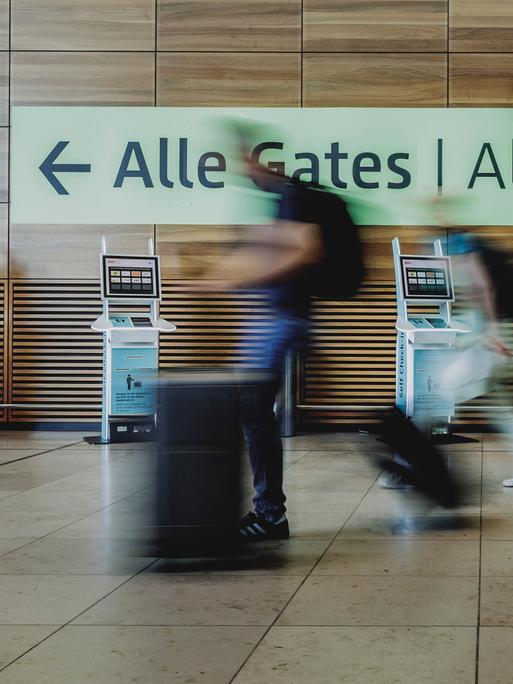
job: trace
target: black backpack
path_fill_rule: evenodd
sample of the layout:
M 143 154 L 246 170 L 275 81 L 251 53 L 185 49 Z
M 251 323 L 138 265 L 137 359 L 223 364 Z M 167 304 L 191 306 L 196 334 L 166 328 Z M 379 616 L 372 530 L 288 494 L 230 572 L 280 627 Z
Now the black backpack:
M 344 200 L 338 195 L 327 191 L 324 187 L 299 183 L 310 198 L 306 204 L 307 210 L 301 219 L 320 225 L 323 244 L 323 260 L 312 269 L 311 294 L 320 298 L 344 300 L 354 297 L 360 288 L 364 275 L 363 249 L 357 225 L 353 221 Z

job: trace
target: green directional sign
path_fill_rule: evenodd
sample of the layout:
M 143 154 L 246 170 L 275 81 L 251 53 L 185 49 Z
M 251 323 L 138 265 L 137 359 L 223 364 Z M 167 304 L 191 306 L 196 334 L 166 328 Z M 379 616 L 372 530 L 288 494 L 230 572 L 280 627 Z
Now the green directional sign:
M 232 124 L 250 131 L 251 153 L 271 168 L 306 181 L 323 184 L 351 200 L 359 222 L 374 225 L 428 225 L 433 223 L 431 199 L 440 193 L 454 200 L 452 222 L 473 225 L 509 225 L 513 223 L 513 109 L 247 108 L 14 107 L 12 118 L 11 179 L 12 219 L 16 223 L 165 224 L 243 224 L 265 222 L 272 214 L 272 202 L 243 175 Z

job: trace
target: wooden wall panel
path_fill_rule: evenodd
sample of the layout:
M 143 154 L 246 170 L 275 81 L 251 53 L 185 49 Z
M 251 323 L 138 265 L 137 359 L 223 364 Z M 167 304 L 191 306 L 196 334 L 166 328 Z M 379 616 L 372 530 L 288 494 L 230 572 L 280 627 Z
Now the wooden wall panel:
M 9 364 L 9 351 L 8 342 L 9 338 L 8 331 L 8 281 L 4 280 L 0 282 L 0 403 L 6 403 L 9 401 L 10 389 Z M 6 422 L 8 414 L 6 409 L 0 409 L 0 423 Z
M 155 49 L 155 0 L 61 0 L 57 3 L 51 0 L 12 0 L 12 47 L 16 50 L 126 50 L 130 51 Z
M 450 51 L 483 52 L 513 52 L 513 3 L 509 0 L 450 0 Z
M 154 54 L 141 53 L 33 52 L 13 52 L 12 57 L 11 102 L 14 105 L 123 105 L 130 106 L 139 105 L 152 106 L 154 102 Z
M 446 102 L 446 56 L 434 54 L 338 54 L 306 53 L 304 57 L 304 66 L 303 105 L 308 106 L 356 106 L 397 107 L 427 107 L 444 106 Z
M 231 365 L 238 365 L 249 362 L 265 340 L 270 323 L 270 314 L 265 298 L 257 292 L 217 292 L 201 293 L 196 290 L 196 281 L 163 281 L 163 299 L 161 307 L 161 315 L 177 325 L 177 330 L 173 333 L 161 336 L 160 359 L 160 368 L 187 367 L 215 367 Z M 256 328 L 256 333 L 249 342 L 247 335 Z
M 304 0 L 304 51 L 327 52 L 433 52 L 446 51 L 447 18 L 447 0 Z
M 0 50 L 9 50 L 10 35 L 9 26 L 10 2 L 9 0 L 0 0 Z
M 435 227 L 383 227 L 365 226 L 360 229 L 365 251 L 366 276 L 368 280 L 374 283 L 384 281 L 389 283 L 394 281 L 394 270 L 392 256 L 392 241 L 395 236 L 400 238 L 402 253 L 433 254 L 433 239 L 440 238 L 445 249 L 446 244 L 446 231 Z
M 8 218 L 8 205 L 5 203 L 0 203 L 0 278 L 3 279 L 8 277 L 8 253 L 9 241 Z
M 158 58 L 158 82 L 157 93 L 159 106 L 298 106 L 300 102 L 300 56 L 296 54 L 284 54 L 260 53 L 257 58 L 252 53 L 159 53 Z
M 10 245 L 10 278 L 33 278 L 60 279 L 64 278 L 99 279 L 99 256 L 102 236 L 106 236 L 108 249 L 113 253 L 143 253 L 147 251 L 147 240 L 154 237 L 154 226 L 78 225 L 39 225 L 13 224 L 11 228 Z
M 0 203 L 8 201 L 9 167 L 9 128 L 0 128 Z
M 301 50 L 301 0 L 220 0 L 158 0 L 158 50 L 206 51 L 268 51 L 289 52 Z
M 160 255 L 162 277 L 172 279 L 187 279 L 200 277 L 204 270 L 218 263 L 220 258 L 234 245 L 238 243 L 241 233 L 238 226 L 186 226 L 158 225 L 156 231 L 156 240 L 157 250 Z
M 101 313 L 99 282 L 83 283 L 76 281 L 53 282 L 32 280 L 24 282 L 16 281 L 11 284 L 12 330 L 12 402 L 29 406 L 10 410 L 9 419 L 13 422 L 35 421 L 48 422 L 95 422 L 101 417 L 102 337 L 90 329 L 90 325 Z
M 513 54 L 452 54 L 450 58 L 450 106 L 478 107 L 509 107 L 513 105 Z
M 9 52 L 0 52 L 0 126 L 4 126 L 9 125 Z
M 311 349 L 302 364 L 303 380 L 299 397 L 300 415 L 303 422 L 315 422 L 326 419 L 324 412 L 335 405 L 339 416 L 332 416 L 341 423 L 346 421 L 345 413 L 349 410 L 351 422 L 355 420 L 354 412 L 360 408 L 362 422 L 367 422 L 374 411 L 393 405 L 395 390 L 395 327 L 396 311 L 395 286 L 393 282 L 377 282 L 367 281 L 356 298 L 348 302 L 316 301 L 312 312 L 313 332 Z

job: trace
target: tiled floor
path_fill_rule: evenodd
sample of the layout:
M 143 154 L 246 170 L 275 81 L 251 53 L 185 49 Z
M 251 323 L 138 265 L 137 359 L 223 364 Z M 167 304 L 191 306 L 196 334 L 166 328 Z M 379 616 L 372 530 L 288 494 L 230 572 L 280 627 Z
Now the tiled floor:
M 513 459 L 497 436 L 485 435 L 477 442 L 448 448 L 452 465 L 467 487 L 467 505 L 453 514 L 430 508 L 415 495 L 381 490 L 371 458 L 379 446 L 371 436 L 350 434 L 300 436 L 286 440 L 286 488 L 293 539 L 270 544 L 264 552 L 242 560 L 186 565 L 130 553 L 126 540 L 146 536 L 140 525 L 151 483 L 152 451 L 132 444 L 96 448 L 83 443 L 78 433 L 0 432 L 0 684 L 104 684 L 134 682 L 157 684 L 340 684 L 511 684 L 513 680 L 513 491 L 501 488 L 501 479 L 513 476 Z

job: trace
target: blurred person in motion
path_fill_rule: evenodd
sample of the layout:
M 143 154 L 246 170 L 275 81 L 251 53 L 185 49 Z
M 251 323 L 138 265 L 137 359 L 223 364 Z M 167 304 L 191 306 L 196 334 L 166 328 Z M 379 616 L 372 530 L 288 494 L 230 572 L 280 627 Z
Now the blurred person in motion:
M 513 267 L 509 254 L 471 233 L 450 227 L 447 217 L 450 210 L 455 208 L 454 199 L 438 197 L 431 207 L 438 225 L 449 228 L 448 253 L 452 258 L 455 284 L 463 310 L 458 312 L 458 319 L 466 323 L 472 332 L 459 337 L 455 348 L 444 369 L 442 390 L 458 404 L 476 398 L 496 388 L 504 396 L 504 388 L 512 375 L 511 353 L 503 337 L 504 323 L 513 320 L 513 304 L 510 294 L 513 284 Z M 429 440 L 429 417 L 417 416 L 414 424 L 398 411 L 385 419 L 383 426 L 384 439 L 396 450 L 393 459 L 382 462 L 385 472 L 382 484 L 389 488 L 415 487 L 443 506 L 451 509 L 462 502 L 462 491 L 456 479 L 446 466 L 444 457 Z M 501 407 L 495 406 L 490 419 L 504 432 L 513 438 L 513 414 L 510 402 Z M 504 486 L 513 486 L 513 480 L 504 480 Z
M 513 409 L 511 405 L 511 381 L 513 377 L 513 366 L 512 353 L 505 339 L 504 333 L 513 320 L 513 301 L 511 294 L 513 287 L 513 258 L 508 252 L 475 234 L 452 230 L 448 239 L 448 252 L 453 258 L 456 283 L 463 289 L 470 309 L 474 334 L 473 347 L 462 353 L 452 372 L 457 401 L 462 402 L 493 390 L 499 400 L 498 405 L 491 407 L 488 419 L 498 431 L 508 437 L 511 445 L 513 438 Z M 513 478 L 502 481 L 504 487 L 513 487 Z
M 239 527 L 240 542 L 249 542 L 289 538 L 289 530 L 283 488 L 283 448 L 274 406 L 283 378 L 287 353 L 305 352 L 309 343 L 311 296 L 341 299 L 350 298 L 358 290 L 363 274 L 362 250 L 357 230 L 342 199 L 318 185 L 288 177 L 259 163 L 258 156 L 250 153 L 247 138 L 238 131 L 247 174 L 260 191 L 276 195 L 275 220 L 270 225 L 253 227 L 254 239 L 232 251 L 219 267 L 209 271 L 207 278 L 227 289 L 257 288 L 267 292 L 273 313 L 273 320 L 263 350 L 252 365 L 265 372 L 267 380 L 250 388 L 240 388 L 240 418 L 251 462 L 255 492 L 254 509 L 241 519 Z

